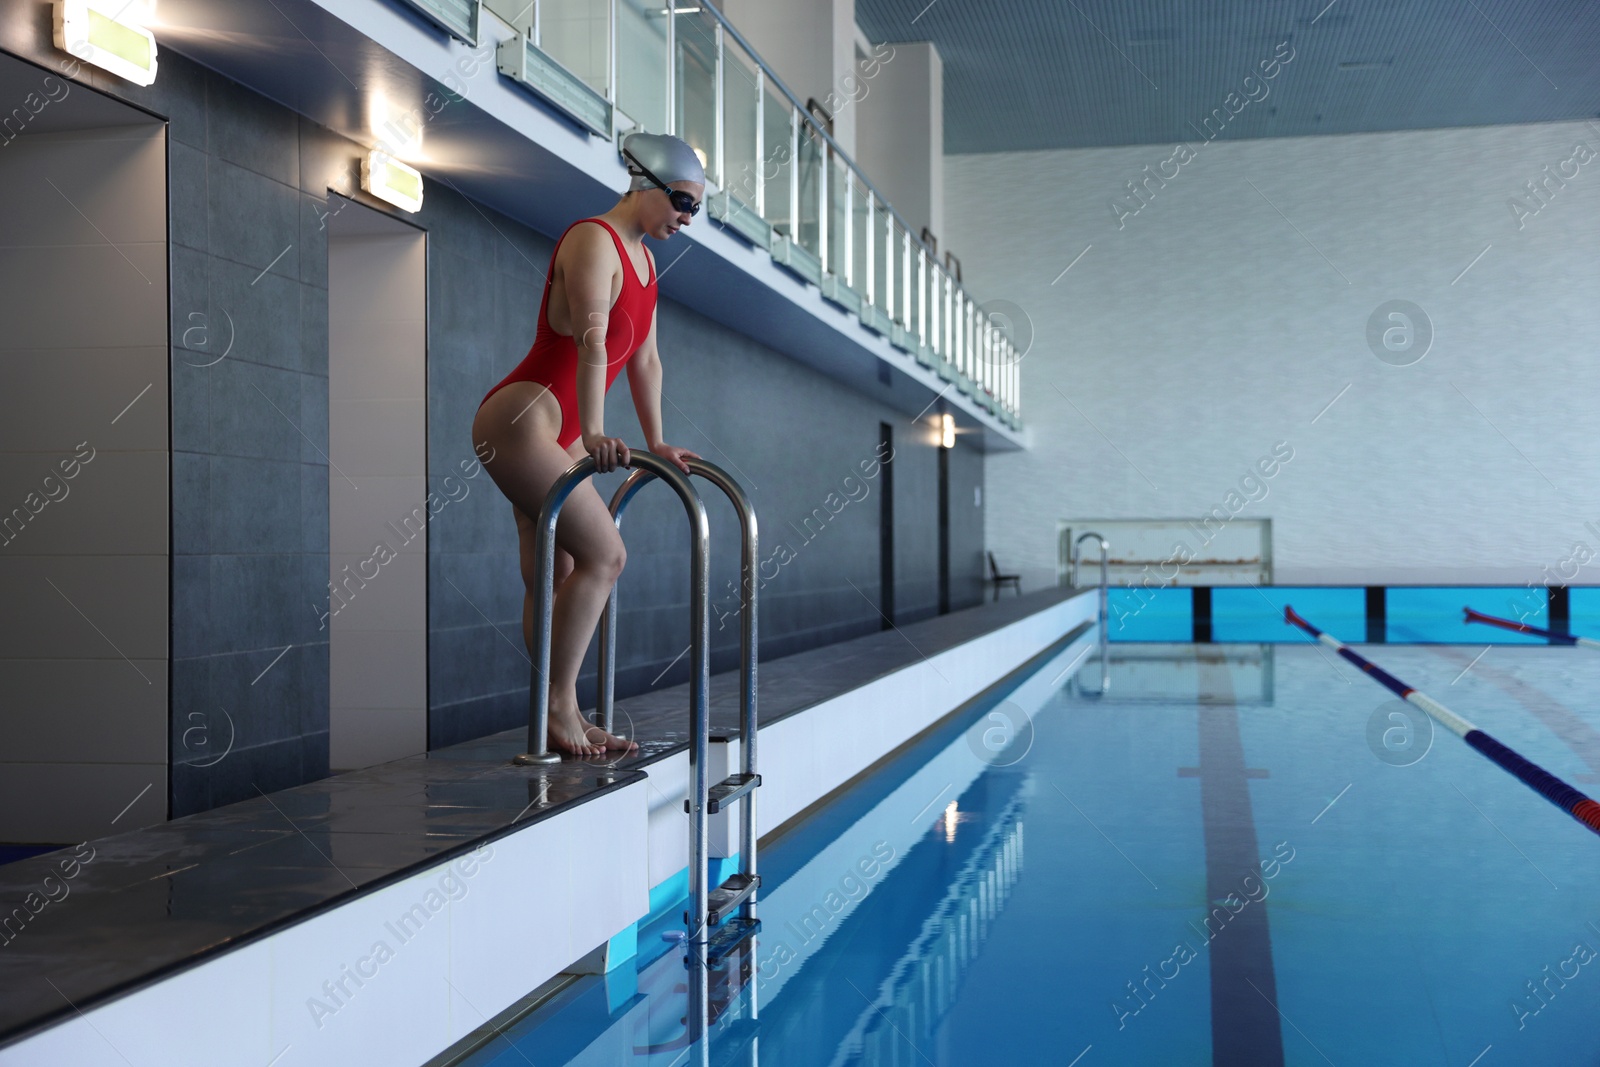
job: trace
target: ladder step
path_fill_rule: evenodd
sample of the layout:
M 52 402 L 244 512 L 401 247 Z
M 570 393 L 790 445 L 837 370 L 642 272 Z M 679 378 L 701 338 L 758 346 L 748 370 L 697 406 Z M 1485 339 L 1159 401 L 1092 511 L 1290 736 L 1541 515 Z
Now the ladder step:
M 732 775 L 708 790 L 708 814 L 715 814 L 728 805 L 761 785 L 761 778 L 759 774 L 751 773 L 747 774 L 742 773 Z
M 719 927 L 748 898 L 753 895 L 761 883 L 760 875 L 737 873 L 730 876 L 718 887 L 708 894 L 708 905 L 707 926 Z
M 752 1047 L 761 1033 L 760 1020 L 745 1017 L 714 1024 L 708 1032 L 710 1036 L 709 1062 L 712 1067 L 748 1067 L 754 1061 Z
M 735 950 L 752 936 L 761 930 L 761 920 L 735 917 L 716 929 L 706 943 L 705 959 L 709 963 L 714 963 Z

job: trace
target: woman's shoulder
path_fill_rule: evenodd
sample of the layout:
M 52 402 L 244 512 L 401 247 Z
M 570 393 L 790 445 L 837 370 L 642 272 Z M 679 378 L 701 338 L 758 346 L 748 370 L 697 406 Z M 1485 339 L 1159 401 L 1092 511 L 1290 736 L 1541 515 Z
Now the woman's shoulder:
M 555 258 L 563 265 L 579 261 L 590 263 L 597 261 L 615 265 L 616 256 L 614 242 L 608 227 L 600 219 L 589 218 L 579 220 L 571 224 L 560 240 Z

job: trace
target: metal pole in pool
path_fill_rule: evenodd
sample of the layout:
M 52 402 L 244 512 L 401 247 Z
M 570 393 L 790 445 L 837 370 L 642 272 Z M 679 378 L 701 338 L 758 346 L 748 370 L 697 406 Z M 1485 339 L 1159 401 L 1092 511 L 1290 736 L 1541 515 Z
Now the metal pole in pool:
M 1520 622 L 1488 615 L 1477 611 L 1469 607 L 1464 607 L 1465 617 L 1463 622 L 1469 624 L 1475 622 L 1482 623 L 1533 636 L 1542 637 L 1560 645 L 1600 648 L 1600 640 L 1560 632 L 1531 626 Z
M 1100 580 L 1097 598 L 1098 636 L 1098 648 L 1101 667 L 1100 695 L 1107 693 L 1110 687 L 1109 664 L 1108 600 L 1109 596 L 1108 541 L 1097 532 L 1085 532 L 1077 538 L 1074 547 L 1071 582 L 1074 587 L 1078 586 L 1083 541 L 1093 539 L 1098 542 L 1100 553 Z
M 1286 605 L 1285 622 L 1300 628 L 1350 662 L 1404 700 L 1418 707 L 1478 751 L 1595 833 L 1600 834 L 1600 804 L 1504 745 L 1426 695 L 1400 681 L 1335 638 L 1318 629 Z

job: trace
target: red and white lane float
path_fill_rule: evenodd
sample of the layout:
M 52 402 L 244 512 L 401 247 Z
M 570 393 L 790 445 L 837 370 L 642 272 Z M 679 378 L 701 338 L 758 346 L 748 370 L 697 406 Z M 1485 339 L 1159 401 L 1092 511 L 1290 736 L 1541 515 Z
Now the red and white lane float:
M 1600 648 L 1600 640 L 1534 627 L 1521 622 L 1497 617 L 1478 612 L 1469 607 L 1464 607 L 1465 616 L 1464 623 L 1476 622 L 1495 626 L 1523 634 L 1545 638 L 1556 644 L 1594 648 Z
M 1595 833 L 1600 834 L 1600 804 L 1504 745 L 1428 696 L 1405 684 L 1330 635 L 1318 629 L 1296 613 L 1291 606 L 1285 606 L 1285 621 L 1300 628 L 1350 662 L 1401 698 L 1419 708 L 1475 749 Z

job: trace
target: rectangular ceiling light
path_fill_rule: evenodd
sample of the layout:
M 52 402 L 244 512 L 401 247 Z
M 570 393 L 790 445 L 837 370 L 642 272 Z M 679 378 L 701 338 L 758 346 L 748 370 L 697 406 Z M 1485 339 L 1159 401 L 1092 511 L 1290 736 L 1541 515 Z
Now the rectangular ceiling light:
M 374 150 L 362 162 L 362 188 L 374 196 L 409 212 L 419 212 L 423 199 L 423 180 L 419 171 L 394 159 L 382 151 Z
M 153 33 L 139 24 L 139 20 L 150 15 L 150 5 L 129 0 L 57 0 L 54 24 L 54 38 L 56 46 L 81 60 L 141 86 L 148 86 L 154 81 L 157 71 L 157 46 Z

